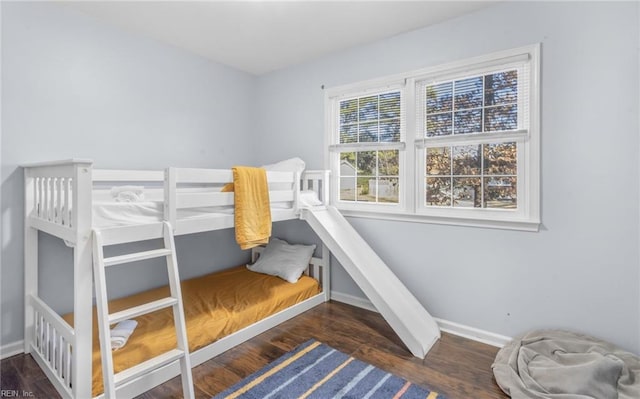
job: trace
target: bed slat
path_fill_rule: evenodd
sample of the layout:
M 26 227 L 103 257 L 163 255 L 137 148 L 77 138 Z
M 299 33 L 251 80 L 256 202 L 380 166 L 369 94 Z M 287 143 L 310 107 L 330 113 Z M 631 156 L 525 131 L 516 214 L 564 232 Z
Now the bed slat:
M 187 168 L 171 168 L 175 171 L 177 184 L 225 184 L 233 181 L 233 172 L 229 169 L 209 169 Z M 267 180 L 271 183 L 294 183 L 294 176 L 293 172 L 273 171 L 267 171 Z
M 234 205 L 234 194 L 231 192 L 219 192 L 197 193 L 194 192 L 188 193 L 178 191 L 176 195 L 176 208 L 179 209 L 220 206 L 230 206 Z M 277 190 L 279 191 L 269 191 L 269 198 L 272 203 L 279 202 L 293 201 L 294 196 L 292 191 Z
M 132 380 L 145 374 L 151 369 L 156 369 L 180 359 L 184 355 L 184 351 L 175 349 L 148 360 L 117 374 L 115 374 L 114 378 L 117 385 L 125 384 L 128 381 Z
M 182 168 L 171 168 L 175 173 L 177 183 L 211 183 L 209 184 L 217 183 L 222 184 L 230 182 L 233 180 L 232 171 L 228 169 L 223 170 L 213 169 Z
M 161 222 L 145 225 L 122 226 L 100 229 L 102 235 L 104 246 L 113 245 L 155 239 L 162 233 L 164 224 Z
M 64 226 L 52 223 L 42 219 L 31 217 L 29 221 L 30 226 L 39 230 L 50 234 L 54 236 L 73 243 L 76 241 L 76 236 L 75 231 L 71 228 Z
M 54 222 L 61 224 L 62 214 L 62 200 L 63 182 L 63 178 L 58 178 L 54 180 L 55 189 L 54 190 L 56 197 L 54 208 Z
M 72 194 L 71 196 L 72 183 L 72 179 L 65 179 L 64 199 L 63 218 L 63 223 L 70 227 L 72 226 L 71 221 L 71 202 Z
M 109 315 L 109 324 L 114 324 L 124 320 L 130 319 L 159 310 L 172 306 L 178 303 L 178 299 L 171 297 L 166 297 L 158 300 L 134 307 L 118 312 Z
M 45 373 L 60 392 L 64 392 L 63 397 L 71 397 L 72 382 L 71 379 L 72 362 L 71 353 L 72 344 L 74 337 L 74 333 L 70 326 L 57 314 L 46 305 L 43 301 L 36 297 L 31 296 L 29 301 L 34 307 L 34 311 L 33 315 L 34 319 L 34 332 L 33 341 L 29 343 L 32 349 L 31 352 L 38 363 L 43 369 Z
M 92 175 L 93 182 L 160 182 L 164 181 L 164 171 L 160 170 L 108 170 L 94 169 Z
M 234 204 L 234 193 L 230 192 L 220 192 L 198 193 L 192 193 L 176 192 L 176 203 L 175 208 L 180 209 L 216 206 L 229 206 Z
M 154 258 L 170 256 L 172 253 L 170 249 L 166 249 L 162 248 L 148 251 L 140 252 L 129 254 L 116 256 L 107 258 L 104 258 L 104 267 L 118 265 L 128 263 Z

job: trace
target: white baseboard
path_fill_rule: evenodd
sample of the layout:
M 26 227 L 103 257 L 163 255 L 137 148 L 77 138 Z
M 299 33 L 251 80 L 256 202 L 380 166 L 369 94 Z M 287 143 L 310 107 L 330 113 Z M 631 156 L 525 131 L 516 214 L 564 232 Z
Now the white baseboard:
M 437 318 L 434 318 L 442 331 L 496 347 L 501 348 L 513 339 L 510 337 L 487 331 L 449 321 Z
M 434 318 L 441 330 L 448 333 L 500 348 L 512 340 L 510 337 L 483 330 L 438 318 Z M 347 294 L 331 291 L 330 299 L 340 302 L 368 310 L 376 312 L 378 311 L 369 300 Z
M 24 344 L 23 340 L 22 340 L 0 346 L 0 360 L 19 354 L 24 352 Z

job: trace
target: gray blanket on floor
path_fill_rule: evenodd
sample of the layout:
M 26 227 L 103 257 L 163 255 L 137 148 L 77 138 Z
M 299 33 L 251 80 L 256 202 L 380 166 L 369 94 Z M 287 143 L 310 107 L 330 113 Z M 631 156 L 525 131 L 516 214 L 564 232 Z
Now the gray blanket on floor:
M 608 343 L 583 335 L 564 331 L 550 330 L 532 331 L 514 340 L 499 351 L 492 367 L 496 381 L 503 391 L 515 399 L 525 398 L 564 399 L 640 399 L 640 358 L 633 354 L 623 351 Z

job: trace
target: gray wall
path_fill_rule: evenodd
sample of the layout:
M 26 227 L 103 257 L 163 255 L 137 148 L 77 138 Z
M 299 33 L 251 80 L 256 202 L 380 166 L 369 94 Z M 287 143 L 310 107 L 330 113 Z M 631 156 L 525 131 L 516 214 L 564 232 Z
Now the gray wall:
M 311 168 L 323 168 L 323 84 L 331 87 L 542 41 L 542 230 L 531 233 L 350 218 L 351 222 L 434 316 L 509 336 L 536 327 L 565 327 L 603 337 L 636 352 L 640 351 L 640 308 L 638 174 L 638 4 L 528 3 L 502 4 L 457 19 L 256 78 L 109 26 L 52 4 L 14 4 L 2 2 L 2 221 L 1 344 L 22 339 L 22 181 L 18 163 L 74 157 L 95 158 L 97 168 L 162 168 L 168 165 L 181 166 L 227 167 L 237 163 L 260 164 L 300 155 Z M 211 267 L 225 267 L 245 260 L 229 230 L 178 238 L 182 277 L 199 274 Z M 44 289 L 60 309 L 69 305 L 70 252 L 59 240 L 43 237 L 42 249 L 51 265 L 40 278 L 54 288 Z M 276 235 L 313 241 L 313 234 L 303 222 L 291 221 L 276 226 Z M 332 285 L 336 291 L 357 296 L 363 295 L 343 270 L 335 268 Z M 128 279 L 118 278 L 123 292 L 161 283 L 154 275 Z
M 639 75 L 638 54 L 638 3 L 515 2 L 502 4 L 434 26 L 325 57 L 309 63 L 260 77 L 258 116 L 263 130 L 255 141 L 265 162 L 297 154 L 313 168 L 323 168 L 323 84 L 332 87 L 538 42 L 542 42 L 542 229 L 536 233 L 349 218 L 353 225 L 435 317 L 510 336 L 529 329 L 547 327 L 572 329 L 599 336 L 636 352 L 640 351 L 638 144 Z M 333 289 L 347 294 L 362 295 L 344 271 L 334 269 Z
M 73 158 L 91 158 L 97 168 L 124 168 L 161 169 L 167 166 L 220 167 L 225 168 L 237 163 L 251 163 L 250 148 L 251 122 L 247 111 L 251 106 L 255 77 L 105 24 L 56 4 L 2 2 L 2 216 L 1 343 L 6 344 L 23 339 L 23 215 L 22 172 L 18 164 L 38 161 Z M 183 278 L 201 274 L 215 267 L 227 267 L 247 260 L 247 255 L 238 249 L 233 238 L 233 229 L 177 238 Z M 41 234 L 41 261 L 47 263 L 40 277 L 42 295 L 51 301 L 54 308 L 62 312 L 70 309 L 72 296 L 71 273 L 71 251 L 59 240 Z M 114 276 L 118 281 L 113 296 L 162 284 L 164 279 L 156 272 L 141 267 L 133 278 Z

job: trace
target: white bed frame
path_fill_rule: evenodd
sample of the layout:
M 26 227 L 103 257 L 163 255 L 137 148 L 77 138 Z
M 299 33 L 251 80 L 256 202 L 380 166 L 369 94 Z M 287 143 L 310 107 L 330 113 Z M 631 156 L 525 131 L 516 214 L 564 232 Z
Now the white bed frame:
M 24 165 L 25 199 L 25 322 L 24 351 L 31 354 L 63 398 L 90 398 L 92 391 L 92 242 L 92 211 L 94 199 L 103 197 L 111 186 L 132 184 L 145 186 L 145 196 L 164 200 L 164 219 L 173 225 L 175 236 L 233 227 L 233 213 L 193 219 L 179 219 L 178 214 L 181 209 L 217 206 L 229 207 L 233 206 L 233 193 L 219 192 L 221 186 L 232 181 L 232 170 L 169 168 L 163 171 L 98 170 L 92 168 L 92 160 L 70 160 Z M 73 247 L 73 299 L 74 327 L 71 327 L 38 296 L 38 234 L 39 230 L 60 238 Z M 195 366 L 329 299 L 330 286 L 329 250 L 323 245 L 320 258 L 313 257 L 306 273 L 319 281 L 322 288 L 321 293 L 191 353 L 191 364 Z M 287 209 L 277 208 L 273 221 L 299 218 L 299 202 L 300 190 L 315 190 L 324 204 L 328 203 L 328 171 L 305 171 L 302 176 L 291 172 L 267 172 L 272 203 L 291 204 Z M 119 398 L 133 397 L 178 375 L 181 371 L 175 362 L 120 387 L 117 392 Z M 252 252 L 252 259 L 259 255 L 260 249 Z M 122 228 L 123 235 L 129 229 Z

